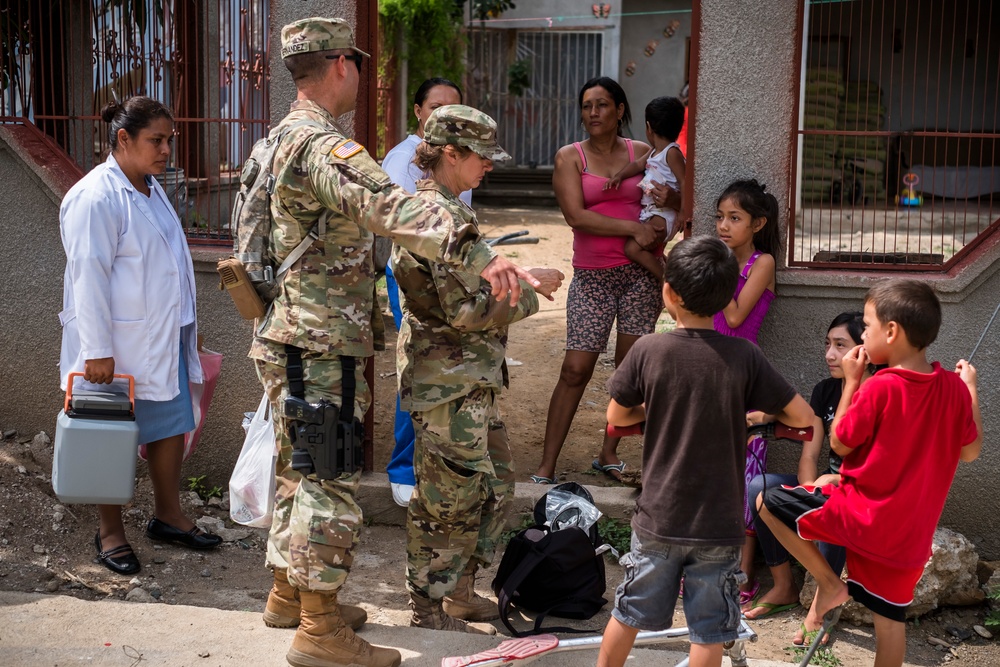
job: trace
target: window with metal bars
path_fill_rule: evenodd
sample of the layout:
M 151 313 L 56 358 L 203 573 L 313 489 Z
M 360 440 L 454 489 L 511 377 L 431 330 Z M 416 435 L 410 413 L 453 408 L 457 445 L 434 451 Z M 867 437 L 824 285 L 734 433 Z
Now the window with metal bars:
M 167 104 L 175 114 L 175 146 L 169 171 L 160 178 L 192 242 L 231 245 L 228 223 L 232 199 L 238 187 L 238 170 L 256 140 L 265 134 L 270 120 L 268 94 L 269 0 L 217 0 L 208 3 L 189 0 L 88 0 L 54 3 L 43 0 L 10 0 L 0 5 L 0 123 L 31 123 L 55 141 L 85 173 L 108 155 L 106 128 L 100 120 L 100 109 L 116 95 L 120 100 L 136 94 L 149 95 Z
M 835 267 L 871 270 L 947 271 L 990 235 L 1000 233 L 1000 4 L 989 0 L 806 0 L 803 5 L 802 46 L 798 124 L 794 145 L 793 223 L 789 230 L 790 266 Z
M 498 120 L 498 141 L 513 157 L 512 164 L 528 166 L 551 166 L 559 148 L 579 138 L 580 114 L 577 96 L 582 85 L 594 75 L 594 64 L 601 61 L 604 37 L 600 32 L 474 29 L 469 30 L 468 102 Z

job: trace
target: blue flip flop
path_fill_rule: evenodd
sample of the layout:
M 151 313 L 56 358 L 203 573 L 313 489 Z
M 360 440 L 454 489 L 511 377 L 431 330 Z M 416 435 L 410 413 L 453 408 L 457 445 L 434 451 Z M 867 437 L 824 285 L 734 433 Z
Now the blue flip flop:
M 553 477 L 551 478 L 533 474 L 529 476 L 530 481 L 536 484 L 549 485 L 553 485 L 557 483 L 557 480 Z
M 618 482 L 622 481 L 620 476 L 623 472 L 627 464 L 623 461 L 617 464 L 608 464 L 604 465 L 600 464 L 599 460 L 595 459 L 592 464 L 592 468 L 603 473 L 612 479 Z M 617 472 L 618 476 L 614 476 L 613 472 Z

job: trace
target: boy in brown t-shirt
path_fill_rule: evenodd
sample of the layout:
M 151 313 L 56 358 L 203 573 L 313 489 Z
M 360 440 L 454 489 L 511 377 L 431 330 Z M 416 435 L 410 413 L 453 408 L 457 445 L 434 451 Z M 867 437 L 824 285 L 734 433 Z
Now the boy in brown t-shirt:
M 677 323 L 676 331 L 644 336 L 635 344 L 607 384 L 611 397 L 607 422 L 622 427 L 646 420 L 643 454 L 644 484 L 632 522 L 632 549 L 623 559 L 627 578 L 618 588 L 612 616 L 605 631 L 597 666 L 619 667 L 625 663 L 638 631 L 670 628 L 682 574 L 685 578 L 684 605 L 691 640 L 690 665 L 704 667 L 722 665 L 723 642 L 736 640 L 740 616 L 737 579 L 741 546 L 744 541 L 743 508 L 747 410 L 761 410 L 796 428 L 811 425 L 814 414 L 808 403 L 778 374 L 755 345 L 743 339 L 716 333 L 711 318 L 731 300 L 738 274 L 737 262 L 729 249 L 718 239 L 702 236 L 678 243 L 668 255 L 663 296 L 668 311 Z

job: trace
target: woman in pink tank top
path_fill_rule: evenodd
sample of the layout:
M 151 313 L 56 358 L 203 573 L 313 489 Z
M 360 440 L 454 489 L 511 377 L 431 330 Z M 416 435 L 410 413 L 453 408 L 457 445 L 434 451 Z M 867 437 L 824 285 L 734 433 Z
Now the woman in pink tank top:
M 561 148 L 556 154 L 553 186 L 561 211 L 574 232 L 573 259 L 574 274 L 567 295 L 567 330 L 566 353 L 549 405 L 542 460 L 531 480 L 537 483 L 555 484 L 557 459 L 581 399 L 616 322 L 615 362 L 617 366 L 639 336 L 652 332 L 663 306 L 658 281 L 646 270 L 628 260 L 623 249 L 629 236 L 645 247 L 654 247 L 662 241 L 650 226 L 639 224 L 641 190 L 638 186 L 641 175 L 623 181 L 618 189 L 603 190 L 606 182 L 639 154 L 648 152 L 648 145 L 623 138 L 621 130 L 632 121 L 624 90 L 612 79 L 600 76 L 585 83 L 579 95 L 582 124 L 590 138 Z M 592 467 L 618 479 L 625 465 L 616 454 L 618 440 L 605 437 L 602 450 Z M 668 205 L 679 209 L 679 195 L 665 187 L 656 193 Z

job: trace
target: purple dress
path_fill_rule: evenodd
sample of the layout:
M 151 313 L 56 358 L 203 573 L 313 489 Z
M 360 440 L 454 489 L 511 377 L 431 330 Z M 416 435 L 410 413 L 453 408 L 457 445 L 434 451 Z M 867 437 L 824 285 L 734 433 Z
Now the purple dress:
M 722 334 L 744 338 L 757 345 L 757 335 L 770 306 L 776 295 L 770 290 L 766 289 L 741 325 L 735 328 L 729 326 L 723 313 L 716 313 L 713 322 L 715 330 Z M 766 467 L 766 441 L 762 438 L 754 438 L 747 444 L 747 458 L 745 470 L 746 488 L 754 477 L 764 474 Z M 746 284 L 753 264 L 764 253 L 755 250 L 741 271 L 734 298 L 738 303 L 740 293 Z M 744 511 L 746 530 L 748 535 L 755 535 L 750 499 L 745 497 Z

